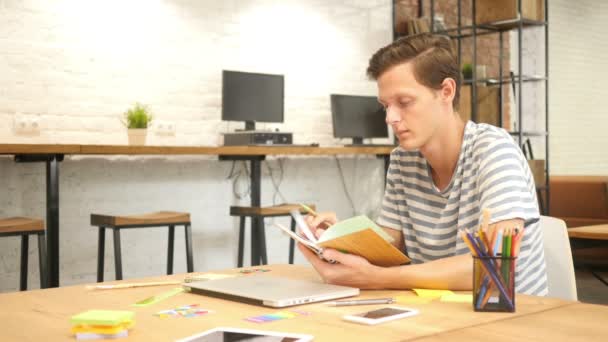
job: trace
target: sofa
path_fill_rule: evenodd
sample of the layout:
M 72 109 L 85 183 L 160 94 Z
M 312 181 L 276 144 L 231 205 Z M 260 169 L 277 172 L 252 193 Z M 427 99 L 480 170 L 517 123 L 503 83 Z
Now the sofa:
M 608 223 L 608 176 L 567 176 L 563 175 L 553 176 L 550 177 L 550 192 L 549 215 L 564 220 L 569 228 Z

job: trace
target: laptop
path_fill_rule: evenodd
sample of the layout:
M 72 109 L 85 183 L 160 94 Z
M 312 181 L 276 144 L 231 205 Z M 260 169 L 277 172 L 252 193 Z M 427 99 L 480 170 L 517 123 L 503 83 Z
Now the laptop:
M 317 302 L 359 295 L 360 291 L 356 288 L 328 284 L 310 281 L 285 278 L 262 274 L 251 275 L 204 281 L 187 283 L 182 284 L 192 293 L 247 303 L 272 307 L 284 307 Z

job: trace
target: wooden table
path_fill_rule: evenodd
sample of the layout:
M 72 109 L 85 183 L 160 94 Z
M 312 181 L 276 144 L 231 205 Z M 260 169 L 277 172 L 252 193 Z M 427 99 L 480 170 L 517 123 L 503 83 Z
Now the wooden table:
M 598 240 L 608 240 L 608 224 L 599 224 L 601 225 L 596 225 L 577 227 L 568 229 L 568 236 L 571 238 L 589 239 Z
M 577 303 L 568 305 L 550 308 L 544 311 L 518 316 L 443 333 L 421 339 L 417 341 L 430 342 L 435 341 L 439 342 L 454 341 L 470 342 L 473 336 L 475 340 L 497 342 L 520 341 L 605 341 L 608 336 L 608 306 Z
M 389 156 L 393 148 L 388 146 L 336 147 L 290 146 L 141 146 L 115 145 L 80 145 L 72 144 L 68 145 L 34 144 L 0 144 L 0 155 L 15 155 L 15 162 L 44 162 L 46 166 L 46 214 L 47 268 L 48 274 L 46 287 L 59 287 L 59 162 L 63 161 L 65 155 L 217 155 L 222 160 L 248 160 L 251 164 L 251 206 L 257 207 L 261 206 L 261 161 L 269 155 L 307 155 L 311 156 L 328 155 L 350 155 L 371 154 L 383 157 L 385 161 L 385 170 L 388 166 Z M 257 219 L 252 221 L 252 247 L 255 246 L 258 257 L 251 261 L 255 265 L 260 263 L 261 252 L 257 250 L 257 241 L 264 238 L 264 231 L 259 228 L 263 225 Z
M 588 305 L 551 298 L 518 295 L 516 299 L 516 313 L 483 313 L 473 312 L 471 303 L 444 303 L 437 300 L 426 304 L 399 304 L 420 309 L 419 315 L 375 326 L 368 326 L 344 321 L 340 318 L 346 314 L 382 307 L 382 305 L 372 306 L 330 307 L 323 303 L 317 303 L 293 307 L 298 310 L 308 312 L 309 315 L 262 324 L 248 322 L 243 319 L 289 309 L 277 309 L 239 303 L 187 293 L 182 293 L 147 307 L 132 307 L 131 304 L 143 299 L 172 289 L 177 285 L 110 290 L 87 290 L 84 285 L 0 294 L 0 329 L 3 341 L 73 341 L 74 337 L 70 335 L 70 316 L 89 309 L 130 310 L 135 312 L 136 324 L 128 337 L 128 341 L 164 341 L 178 339 L 216 327 L 223 326 L 312 334 L 316 341 L 400 341 L 419 339 L 433 341 L 468 340 L 484 338 L 485 341 L 494 341 L 495 335 L 499 337 L 498 341 L 521 341 L 523 336 L 534 339 L 561 340 L 577 334 L 592 338 L 608 337 L 608 306 Z M 263 267 L 272 271 L 267 274 L 320 281 L 314 270 L 308 266 L 294 265 L 274 265 Z M 201 308 L 213 310 L 211 314 L 190 318 L 171 318 L 163 319 L 153 316 L 156 312 L 190 304 L 199 304 Z M 412 291 L 362 291 L 361 298 L 373 298 L 395 296 L 416 297 Z M 140 281 L 181 280 L 184 274 L 137 280 Z M 238 269 L 216 272 L 248 277 Z M 503 329 L 508 329 L 513 334 L 505 334 Z
M 594 225 L 577 227 L 568 229 L 568 234 L 570 238 L 584 239 L 595 240 L 601 240 L 605 241 L 608 240 L 608 224 L 602 224 L 598 225 Z M 608 287 L 608 277 L 605 276 L 605 272 L 598 271 L 596 266 L 589 265 L 589 270 L 593 276 L 594 276 Z

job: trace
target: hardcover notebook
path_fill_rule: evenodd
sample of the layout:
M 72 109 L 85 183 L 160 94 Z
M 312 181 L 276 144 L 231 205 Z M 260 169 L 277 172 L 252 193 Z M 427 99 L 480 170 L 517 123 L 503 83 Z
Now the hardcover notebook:
M 284 278 L 262 274 L 244 276 L 198 282 L 184 283 L 184 287 L 189 288 L 192 293 L 248 303 L 273 307 L 283 307 L 329 300 L 359 295 L 359 289 L 355 288 L 328 284 L 317 282 Z
M 372 220 L 365 216 L 357 216 L 336 223 L 328 228 L 319 239 L 314 238 L 299 211 L 290 211 L 299 227 L 308 237 L 301 236 L 293 232 L 281 225 L 276 223 L 274 225 L 281 229 L 292 238 L 302 243 L 315 252 L 320 255 L 322 252 L 323 248 L 331 248 L 344 252 L 361 256 L 374 265 L 387 267 L 405 264 L 411 261 L 408 257 L 391 244 L 394 239 L 381 228 L 375 224 Z

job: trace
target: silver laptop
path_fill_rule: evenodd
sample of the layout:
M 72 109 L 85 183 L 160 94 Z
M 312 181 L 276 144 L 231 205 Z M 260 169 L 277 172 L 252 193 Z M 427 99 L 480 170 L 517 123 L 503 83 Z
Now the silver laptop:
M 253 304 L 275 307 L 284 307 L 310 303 L 359 295 L 359 289 L 310 281 L 285 278 L 261 274 L 255 274 L 228 278 L 188 283 L 182 284 L 193 293 Z

